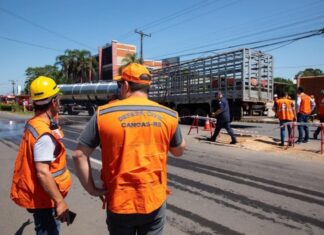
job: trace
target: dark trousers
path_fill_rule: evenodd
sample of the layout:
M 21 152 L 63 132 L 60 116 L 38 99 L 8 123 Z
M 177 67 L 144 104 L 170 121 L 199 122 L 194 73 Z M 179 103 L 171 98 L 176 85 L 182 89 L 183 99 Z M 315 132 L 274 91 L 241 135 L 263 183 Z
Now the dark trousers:
M 304 140 L 305 141 L 308 141 L 309 137 L 309 130 L 307 125 L 298 125 L 298 141 L 300 142 Z M 298 113 L 297 116 L 297 122 L 302 123 L 300 124 L 307 123 L 308 123 L 309 117 L 309 115 Z M 305 137 L 304 137 L 303 133 L 304 131 L 305 133 Z M 303 140 L 303 136 L 304 138 Z
M 60 221 L 55 219 L 55 209 L 53 208 L 47 208 L 43 209 L 27 209 L 29 212 L 33 214 L 35 227 L 36 235 L 59 235 L 60 225 Z
M 319 128 L 318 126 L 314 133 L 314 137 L 315 135 L 316 139 L 319 134 L 321 130 L 321 129 L 320 125 Z M 320 118 L 320 122 L 323 123 L 324 123 L 324 118 Z
M 108 226 L 109 234 L 112 235 L 136 235 L 134 234 L 141 235 L 163 235 L 163 229 L 165 222 L 165 218 L 166 202 L 164 202 L 160 208 L 148 214 L 120 214 L 114 213 L 108 210 L 107 211 L 107 218 L 106 222 Z
M 233 131 L 230 125 L 230 122 L 222 121 L 221 120 L 217 120 L 215 130 L 213 136 L 212 135 L 211 140 L 215 141 L 217 137 L 218 136 L 221 129 L 224 128 L 225 128 L 227 132 L 230 136 L 232 140 L 232 141 L 236 141 L 236 139 Z
M 285 140 L 285 127 L 281 127 L 280 130 L 281 144 L 284 144 Z M 292 121 L 286 120 L 280 120 L 280 126 L 281 126 L 285 123 L 290 122 Z M 288 134 L 288 138 L 291 134 L 291 126 L 289 125 L 287 125 Z

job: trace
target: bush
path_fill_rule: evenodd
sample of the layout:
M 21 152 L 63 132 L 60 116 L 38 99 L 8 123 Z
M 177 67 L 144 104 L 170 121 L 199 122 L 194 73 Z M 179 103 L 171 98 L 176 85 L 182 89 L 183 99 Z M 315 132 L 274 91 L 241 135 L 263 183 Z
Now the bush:
M 12 109 L 12 104 L 0 104 L 0 110 L 3 111 L 11 111 Z
M 15 103 L 13 104 L 0 104 L 0 110 L 3 111 L 10 111 L 14 112 L 19 111 L 23 111 L 22 107 Z

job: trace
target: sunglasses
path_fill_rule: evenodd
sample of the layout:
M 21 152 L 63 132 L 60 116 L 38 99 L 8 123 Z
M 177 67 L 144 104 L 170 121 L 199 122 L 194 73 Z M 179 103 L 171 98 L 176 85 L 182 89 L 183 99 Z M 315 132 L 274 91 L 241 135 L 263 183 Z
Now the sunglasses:
M 121 88 L 124 83 L 124 81 L 118 81 L 117 83 L 119 90 Z

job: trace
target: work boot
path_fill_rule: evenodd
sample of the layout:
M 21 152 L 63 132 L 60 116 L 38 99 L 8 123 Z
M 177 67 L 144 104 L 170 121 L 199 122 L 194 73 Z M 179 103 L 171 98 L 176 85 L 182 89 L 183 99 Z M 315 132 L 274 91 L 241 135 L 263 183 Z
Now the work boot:
M 233 140 L 229 143 L 232 144 L 236 144 L 237 143 L 236 139 L 231 139 Z
M 284 143 L 280 143 L 279 146 L 284 146 Z
M 216 142 L 216 138 L 210 137 L 211 138 L 207 138 L 207 141 Z

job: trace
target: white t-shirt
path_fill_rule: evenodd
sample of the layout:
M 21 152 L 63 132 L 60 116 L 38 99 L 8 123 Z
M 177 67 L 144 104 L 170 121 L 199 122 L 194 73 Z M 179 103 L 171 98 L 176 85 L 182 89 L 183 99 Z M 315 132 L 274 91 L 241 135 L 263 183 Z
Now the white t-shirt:
M 33 152 L 34 156 L 34 161 L 37 162 L 50 161 L 50 162 L 54 161 L 56 156 L 55 155 L 56 141 L 50 135 L 46 134 L 42 136 L 36 141 Z

